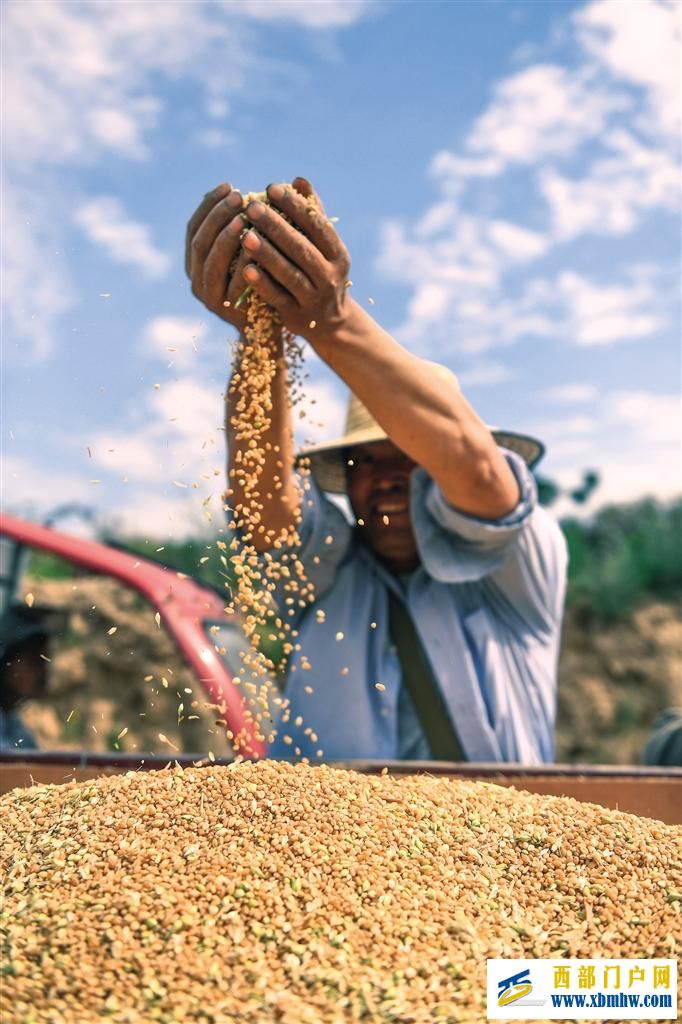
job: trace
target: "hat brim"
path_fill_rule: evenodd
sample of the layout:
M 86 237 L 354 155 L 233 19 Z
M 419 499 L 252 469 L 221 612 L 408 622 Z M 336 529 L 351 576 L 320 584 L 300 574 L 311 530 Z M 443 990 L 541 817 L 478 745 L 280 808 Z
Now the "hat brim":
M 319 487 L 326 492 L 340 494 L 346 493 L 346 462 L 344 456 L 345 450 L 356 445 L 375 443 L 389 439 L 378 425 L 349 433 L 343 437 L 310 447 L 298 453 L 296 460 L 298 465 L 305 459 Z M 545 453 L 545 447 L 540 441 L 528 435 L 491 427 L 491 432 L 498 445 L 521 456 L 531 470 L 535 467 Z

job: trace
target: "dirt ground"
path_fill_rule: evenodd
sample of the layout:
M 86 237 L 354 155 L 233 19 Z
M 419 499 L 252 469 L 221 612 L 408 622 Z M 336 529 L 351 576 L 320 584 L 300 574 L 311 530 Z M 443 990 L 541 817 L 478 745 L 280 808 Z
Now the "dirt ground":
M 33 593 L 36 605 L 44 603 L 70 610 L 67 634 L 53 649 L 49 692 L 44 700 L 25 705 L 21 714 L 42 748 L 168 752 L 172 758 L 175 748 L 184 752 L 226 754 L 231 750 L 215 712 L 205 707 L 206 697 L 181 660 L 168 634 L 156 628 L 151 610 L 142 598 L 112 580 L 81 576 L 72 580 L 25 579 L 23 591 Z M 580 623 L 569 613 L 565 622 L 560 670 L 556 761 L 613 764 L 638 763 L 652 722 L 660 708 L 680 703 L 682 690 L 682 604 L 655 604 L 640 609 L 628 621 L 609 626 Z M 183 704 L 184 721 L 178 725 L 178 705 Z

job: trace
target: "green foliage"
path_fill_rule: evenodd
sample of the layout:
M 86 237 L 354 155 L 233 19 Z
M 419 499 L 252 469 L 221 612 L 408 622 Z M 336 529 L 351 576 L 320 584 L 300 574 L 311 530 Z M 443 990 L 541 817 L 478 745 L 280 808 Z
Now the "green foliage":
M 541 505 L 548 507 L 555 503 L 560 496 L 567 496 L 574 502 L 581 505 L 585 504 L 599 485 L 600 481 L 600 475 L 595 470 L 584 470 L 582 483 L 577 488 L 568 490 L 559 486 L 556 482 L 536 474 L 535 478 L 538 494 L 538 499 Z
M 65 560 L 48 552 L 32 548 L 27 568 L 27 575 L 39 579 L 72 579 L 76 574 L 77 570 L 72 564 Z
M 228 588 L 234 588 L 235 576 L 230 565 L 229 551 L 221 551 L 213 544 L 195 540 L 188 540 L 183 542 L 167 543 L 160 546 L 157 540 L 153 541 L 132 537 L 122 541 L 106 538 L 104 541 L 122 549 L 141 555 L 148 559 L 170 567 L 191 577 L 208 586 L 212 587 L 227 598 L 229 594 Z M 226 561 L 221 561 L 221 555 Z
M 587 523 L 570 518 L 561 523 L 570 550 L 568 603 L 587 616 L 611 620 L 625 617 L 646 599 L 655 598 L 670 599 L 682 593 L 682 501 L 664 506 L 650 499 L 632 505 L 606 507 Z

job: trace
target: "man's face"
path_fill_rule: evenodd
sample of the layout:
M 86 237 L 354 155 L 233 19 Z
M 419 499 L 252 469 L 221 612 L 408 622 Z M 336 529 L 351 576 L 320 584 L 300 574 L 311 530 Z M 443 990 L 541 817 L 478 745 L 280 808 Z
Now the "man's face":
M 359 523 L 363 539 L 378 557 L 394 572 L 408 572 L 420 564 L 409 511 L 410 475 L 417 464 L 388 440 L 349 448 L 346 452 L 348 494 L 353 511 Z

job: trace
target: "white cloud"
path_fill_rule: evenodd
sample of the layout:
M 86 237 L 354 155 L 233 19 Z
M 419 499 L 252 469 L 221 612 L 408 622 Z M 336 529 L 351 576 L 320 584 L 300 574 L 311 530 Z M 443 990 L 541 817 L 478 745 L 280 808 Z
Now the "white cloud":
M 426 330 L 429 323 L 442 317 L 449 305 L 452 297 L 452 285 L 426 281 L 418 286 L 410 301 L 408 308 L 408 314 L 411 319 L 419 321 Z
M 224 407 L 220 388 L 184 377 L 153 390 L 138 407 L 129 410 L 122 430 L 102 432 L 95 436 L 90 444 L 93 464 L 119 476 L 126 475 L 130 480 L 158 486 L 176 481 L 189 487 L 202 478 L 224 477 L 225 443 L 223 427 Z
M 95 165 L 112 154 L 125 159 L 142 160 L 151 157 L 150 134 L 168 114 L 160 98 L 160 81 L 189 93 L 197 89 L 205 94 L 206 125 L 196 124 L 196 134 L 204 145 L 216 147 L 233 141 L 226 125 L 216 126 L 215 119 L 229 116 L 230 98 L 240 96 L 256 72 L 262 90 L 298 70 L 266 55 L 255 25 L 283 21 L 326 32 L 352 25 L 372 11 L 372 5 L 357 0 L 314 3 L 198 0 L 189 7 L 183 3 L 123 2 L 116 0 L 31 0 L 7 0 L 3 5 L 3 162 L 6 209 L 23 190 L 31 197 L 30 216 L 18 215 L 4 232 L 4 295 L 8 319 L 18 336 L 25 338 L 24 357 L 45 359 L 54 345 L 55 324 L 77 297 L 66 264 L 58 268 L 36 255 L 61 249 L 59 211 L 72 208 L 68 174 L 75 167 Z M 159 275 L 165 270 L 165 259 L 143 234 L 132 238 L 133 263 Z M 115 259 L 123 260 L 122 224 L 115 224 L 120 240 L 107 233 L 106 242 Z M 276 27 L 270 23 L 267 27 L 269 39 Z M 104 230 L 93 222 L 89 230 Z
M 306 382 L 303 400 L 296 407 L 293 413 L 296 445 L 298 449 L 342 436 L 345 421 L 346 401 L 339 386 L 335 381 L 326 379 Z
M 218 149 L 225 148 L 232 146 L 236 143 L 236 137 L 234 134 L 218 128 L 207 128 L 196 133 L 195 138 L 198 143 L 208 149 Z
M 475 158 L 459 156 L 450 151 L 444 150 L 434 155 L 430 167 L 430 173 L 436 178 L 442 179 L 446 192 L 456 192 L 460 189 L 457 186 L 469 178 L 484 178 L 497 177 L 504 168 L 504 161 L 498 156 L 490 156 Z
M 97 525 L 125 536 L 171 538 L 196 537 L 206 533 L 215 536 L 215 523 L 220 524 L 222 516 L 220 496 L 224 482 L 217 480 L 206 506 L 195 489 L 179 490 L 170 482 L 162 487 L 157 484 L 147 487 L 123 483 L 120 477 L 94 468 L 93 463 L 79 471 L 60 471 L 38 457 L 26 458 L 3 453 L 3 500 L 5 509 L 13 514 L 35 521 L 42 521 L 59 506 L 75 504 L 93 511 Z M 56 528 L 73 532 L 71 523 L 59 521 Z M 213 517 L 213 524 L 209 524 L 205 513 L 208 508 Z M 98 484 L 90 481 L 98 475 L 102 478 Z M 41 480 L 40 488 L 36 488 L 36 480 Z M 78 523 L 78 532 L 82 533 L 82 524 Z
M 190 317 L 165 315 L 156 317 L 146 324 L 143 332 L 142 345 L 144 353 L 163 359 L 167 363 L 173 363 L 180 369 L 185 370 L 195 364 L 200 345 L 208 333 L 208 326 L 204 321 Z
M 605 418 L 627 434 L 628 445 L 633 436 L 641 443 L 655 445 L 673 445 L 679 448 L 682 441 L 682 411 L 679 394 L 656 394 L 652 392 L 619 390 L 605 397 Z M 677 473 L 678 484 L 680 481 L 682 469 L 678 464 Z
M 550 207 L 555 235 L 564 242 L 586 232 L 606 234 L 624 234 L 633 230 L 645 211 L 657 208 L 675 210 L 679 204 L 679 165 L 675 155 L 659 147 L 643 145 L 626 131 L 618 130 L 608 134 L 602 142 L 610 151 L 610 155 L 593 163 L 587 176 L 577 180 L 567 178 L 549 167 L 540 174 L 540 188 Z
M 227 523 L 217 491 L 209 506 L 203 508 L 194 491 L 190 491 L 186 497 L 178 496 L 178 492 L 171 494 L 168 488 L 164 493 L 140 490 L 131 494 L 116 507 L 115 518 L 115 532 L 125 537 L 135 537 L 182 540 L 187 537 L 194 539 L 206 536 L 207 543 L 214 540 L 217 529 Z M 205 514 L 207 510 L 211 513 L 211 521 Z
M 591 54 L 617 78 L 626 80 L 644 89 L 648 96 L 650 109 L 660 129 L 676 139 L 679 135 L 680 111 L 679 69 L 680 53 L 680 4 L 671 0 L 598 0 L 575 13 L 574 19 L 582 43 Z
M 514 262 L 526 262 L 538 258 L 546 252 L 549 246 L 549 239 L 539 233 L 504 220 L 495 220 L 488 226 L 488 234 L 495 245 Z
M 633 231 L 647 211 L 658 208 L 675 210 L 679 204 L 679 97 L 680 31 L 679 4 L 665 0 L 595 0 L 567 20 L 584 55 L 582 62 L 573 68 L 547 63 L 535 63 L 498 82 L 488 105 L 467 134 L 459 150 L 439 150 L 429 168 L 439 185 L 441 196 L 420 220 L 417 234 L 455 224 L 452 199 L 468 187 L 517 168 L 540 169 L 539 188 L 550 209 L 554 239 L 562 243 L 587 232 L 622 234 Z M 562 172 L 557 165 L 574 158 L 587 142 L 604 150 L 581 177 Z M 528 259 L 544 253 L 553 239 L 539 237 Z M 641 116 L 644 102 L 648 108 L 647 116 Z
M 563 67 L 545 64 L 532 66 L 502 81 L 496 88 L 492 104 L 478 120 L 468 138 L 467 147 L 470 152 L 497 156 L 506 163 L 533 164 L 549 156 L 572 152 L 584 141 L 600 132 L 609 114 L 617 104 L 615 98 L 599 91 L 584 76 L 575 74 Z
M 143 159 L 150 155 L 142 140 L 142 118 L 131 112 L 113 107 L 105 107 L 92 110 L 89 115 L 91 136 L 105 148 L 134 159 Z M 147 108 L 148 120 L 154 120 L 159 107 L 155 101 L 150 101 Z
M 458 372 L 458 377 L 461 385 L 464 390 L 476 387 L 489 386 L 505 382 L 518 377 L 518 372 L 498 361 L 486 361 L 482 360 L 469 367 Z
M 149 228 L 128 218 L 119 200 L 113 197 L 102 196 L 88 201 L 80 206 L 74 214 L 74 221 L 84 232 L 90 241 L 104 249 L 108 256 L 115 262 L 139 267 L 149 278 L 159 278 L 165 276 L 170 269 L 170 256 L 157 249 L 151 241 Z
M 655 309 L 657 297 L 651 285 L 644 282 L 627 286 L 597 286 L 576 272 L 566 271 L 559 275 L 557 282 L 558 294 L 564 301 L 567 314 L 570 318 L 569 328 L 578 344 L 587 346 L 609 344 L 650 336 L 663 328 L 664 320 Z
M 312 29 L 324 29 L 346 27 L 352 25 L 365 16 L 371 5 L 365 0 L 299 0 L 278 0 L 274 3 L 270 0 L 243 0 L 236 4 L 228 1 L 227 5 L 231 12 L 236 8 L 238 12 L 255 20 L 270 21 L 290 21 Z
M 458 212 L 457 206 L 451 199 L 436 203 L 431 206 L 415 227 L 415 235 L 420 238 L 427 238 L 445 230 L 454 228 Z
M 682 429 L 679 394 L 621 390 L 603 397 L 595 409 L 594 436 L 582 452 L 578 446 L 571 450 L 570 439 L 566 443 L 550 441 L 547 474 L 567 488 L 579 485 L 581 471 L 594 468 L 599 473 L 600 481 L 592 498 L 585 507 L 579 507 L 564 499 L 551 509 L 557 515 L 590 515 L 604 505 L 636 501 L 645 496 L 664 501 L 679 497 L 682 492 Z
M 43 194 L 5 182 L 3 192 L 2 215 L 2 297 L 6 315 L 2 348 L 4 359 L 14 362 L 39 361 L 49 355 L 53 342 L 53 324 L 75 302 L 75 291 L 60 253 L 59 231 L 52 217 L 46 215 L 47 204 Z M 22 343 L 15 348 L 7 342 L 12 335 Z M 56 254 L 53 258 L 45 259 L 45 253 Z
M 558 418 L 549 418 L 542 431 L 546 437 L 575 440 L 580 438 L 584 435 L 594 435 L 597 428 L 597 421 L 594 417 L 586 415 L 577 415 L 572 417 Z
M 547 389 L 539 395 L 543 400 L 561 404 L 579 404 L 588 403 L 596 399 L 598 394 L 597 389 L 593 384 L 568 384 L 561 386 Z
M 4 443 L 1 464 L 3 507 L 7 512 L 19 515 L 27 515 L 32 511 L 44 516 L 58 505 L 68 502 L 88 504 L 91 499 L 96 501 L 96 494 L 86 475 L 72 471 L 57 469 L 46 460 L 42 462 L 39 458 L 31 459 L 12 453 Z M 38 479 L 41 485 L 35 484 Z
M 623 98 L 600 87 L 587 72 L 573 71 L 557 65 L 536 64 L 500 81 L 495 88 L 491 103 L 476 122 L 465 140 L 465 155 L 444 151 L 437 154 L 432 165 L 432 172 L 443 179 L 450 191 L 457 191 L 467 178 L 498 176 L 510 165 L 534 165 L 547 159 L 570 154 L 586 141 L 602 133 L 610 115 L 625 105 Z
M 681 458 L 682 454 L 682 429 L 679 394 L 622 389 L 603 396 L 594 405 L 593 415 L 583 425 L 582 420 L 546 420 L 542 427 L 533 428 L 549 439 L 547 463 L 542 469 L 563 487 L 572 488 L 580 484 L 580 474 L 586 468 L 594 469 L 600 474 L 600 483 L 588 505 L 579 509 L 566 499 L 551 508 L 555 515 L 589 515 L 606 504 L 634 501 L 646 495 L 665 500 L 679 496 L 682 490 Z

